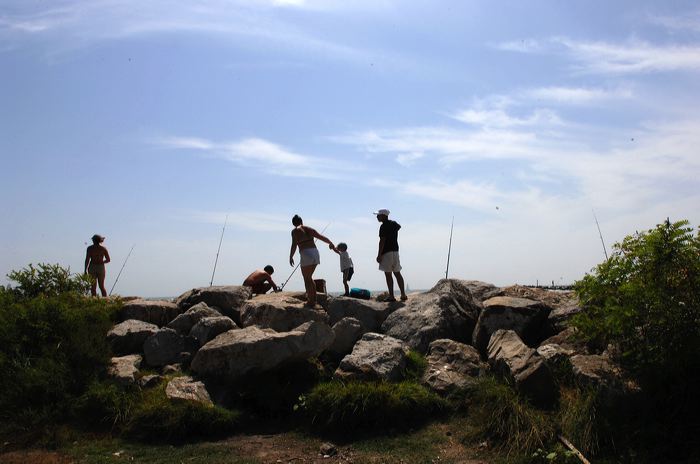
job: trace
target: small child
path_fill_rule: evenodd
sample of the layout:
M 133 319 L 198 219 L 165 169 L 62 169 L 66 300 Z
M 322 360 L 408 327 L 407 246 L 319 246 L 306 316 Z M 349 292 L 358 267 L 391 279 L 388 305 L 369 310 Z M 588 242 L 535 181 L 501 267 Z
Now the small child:
M 343 275 L 343 283 L 345 291 L 344 296 L 349 296 L 350 295 L 348 282 L 350 281 L 354 273 L 353 263 L 347 251 L 347 244 L 340 242 L 336 247 L 335 251 L 339 254 L 340 258 L 340 265 L 341 271 Z

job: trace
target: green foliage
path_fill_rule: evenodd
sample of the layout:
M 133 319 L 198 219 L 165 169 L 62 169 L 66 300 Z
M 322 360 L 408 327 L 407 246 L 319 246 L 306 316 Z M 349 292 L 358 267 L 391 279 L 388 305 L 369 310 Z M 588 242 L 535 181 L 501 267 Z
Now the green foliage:
M 145 391 L 136 405 L 126 425 L 125 431 L 128 436 L 141 440 L 151 442 L 179 442 L 190 441 L 202 438 L 208 439 L 222 437 L 232 432 L 239 422 L 240 413 L 216 406 L 209 406 L 193 401 L 173 401 L 168 399 L 165 394 L 165 384 L 160 387 Z
M 668 220 L 653 229 L 629 236 L 615 246 L 611 257 L 574 285 L 585 310 L 573 321 L 580 331 L 591 343 L 603 346 L 611 343 L 619 347 L 622 362 L 647 385 L 667 384 L 670 378 L 681 378 L 690 375 L 695 376 L 700 370 L 700 231 L 695 236 L 687 221 L 672 222 Z
M 466 436 L 468 441 L 486 440 L 494 443 L 496 447 L 505 450 L 508 454 L 515 453 L 531 453 L 540 448 L 545 448 L 548 443 L 552 442 L 555 436 L 554 425 L 549 415 L 529 405 L 525 399 L 520 397 L 514 389 L 492 377 L 481 377 L 471 389 L 468 398 L 467 410 L 472 428 L 468 432 Z
M 597 455 L 604 449 L 610 450 L 614 444 L 615 440 L 621 433 L 621 429 L 611 424 L 611 419 L 617 411 L 608 404 L 602 391 L 592 390 L 567 389 L 562 394 L 559 418 L 562 434 L 572 441 L 580 451 L 587 455 Z
M 427 362 L 423 355 L 416 351 L 412 350 L 408 353 L 406 361 L 406 365 L 404 375 L 405 380 L 413 380 L 417 381 L 421 379 L 427 367 Z
M 118 306 L 116 302 L 86 298 L 73 291 L 52 296 L 40 291 L 39 296 L 29 297 L 32 292 L 25 288 L 20 292 L 4 289 L 0 293 L 0 399 L 0 432 L 8 433 L 14 430 L 23 430 L 49 424 L 65 418 L 71 409 L 73 401 L 85 391 L 88 385 L 104 371 L 110 356 L 110 352 L 105 333 L 111 328 L 113 316 Z
M 122 426 L 129 418 L 133 409 L 140 399 L 140 392 L 134 388 L 126 388 L 107 381 L 100 382 L 96 381 L 90 384 L 86 392 L 78 398 L 75 404 L 74 412 L 78 421 L 92 427 L 107 427 L 111 429 Z
M 447 405 L 444 400 L 415 382 L 407 381 L 399 383 L 349 381 L 351 382 L 331 381 L 318 384 L 306 395 L 300 398 L 299 406 L 315 426 L 336 430 L 347 430 L 361 428 L 375 429 L 389 427 L 400 428 L 434 416 L 446 410 Z
M 91 281 L 89 276 L 81 274 L 71 274 L 69 268 L 64 268 L 57 264 L 38 263 L 36 267 L 32 264 L 18 271 L 12 271 L 6 276 L 12 281 L 16 282 L 17 286 L 11 289 L 16 295 L 25 298 L 34 298 L 42 295 L 46 297 L 52 297 L 67 293 L 74 293 L 86 295 L 90 292 Z
M 560 445 L 553 450 L 537 449 L 526 461 L 527 464 L 577 464 L 580 462 L 574 453 L 568 450 L 564 450 Z

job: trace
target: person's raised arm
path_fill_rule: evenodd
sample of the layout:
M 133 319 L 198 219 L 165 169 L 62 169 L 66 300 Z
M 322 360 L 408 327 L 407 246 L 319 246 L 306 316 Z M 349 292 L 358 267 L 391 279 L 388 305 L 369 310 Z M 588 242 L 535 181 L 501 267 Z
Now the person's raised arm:
M 111 260 L 108 250 L 104 247 L 103 246 L 104 252 L 103 264 L 109 263 Z
M 297 245 L 294 236 L 294 231 L 292 231 L 292 242 L 290 252 L 289 260 L 290 266 L 294 266 L 294 254 L 296 251 Z
M 314 229 L 309 227 L 307 227 L 307 231 L 314 237 L 328 244 L 329 244 L 330 249 L 331 249 L 335 250 L 335 246 L 330 239 L 319 233 Z

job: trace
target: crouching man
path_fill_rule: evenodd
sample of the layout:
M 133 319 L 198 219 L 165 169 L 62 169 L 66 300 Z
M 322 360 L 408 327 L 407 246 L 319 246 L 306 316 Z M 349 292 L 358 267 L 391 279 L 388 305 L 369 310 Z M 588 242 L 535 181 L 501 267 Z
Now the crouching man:
M 275 292 L 280 291 L 271 276 L 274 272 L 274 268 L 270 265 L 266 265 L 263 270 L 255 270 L 247 277 L 243 283 L 244 286 L 251 287 L 254 295 L 267 293 L 272 288 Z

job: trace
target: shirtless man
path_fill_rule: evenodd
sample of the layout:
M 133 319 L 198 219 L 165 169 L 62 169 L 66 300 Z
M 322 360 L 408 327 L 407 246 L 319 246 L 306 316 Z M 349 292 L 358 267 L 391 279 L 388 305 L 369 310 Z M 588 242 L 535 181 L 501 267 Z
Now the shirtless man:
M 270 265 L 266 265 L 263 270 L 255 270 L 247 277 L 243 283 L 244 286 L 251 287 L 253 294 L 265 294 L 272 288 L 276 293 L 279 289 L 270 275 L 274 273 L 274 268 Z
M 84 272 L 93 277 L 91 289 L 91 295 L 96 297 L 96 290 L 98 283 L 103 297 L 107 297 L 107 292 L 105 286 L 105 264 L 111 261 L 108 251 L 102 244 L 106 237 L 96 234 L 92 237 L 93 245 L 88 246 L 86 251 L 85 266 Z
M 307 295 L 307 306 L 312 307 L 316 306 L 316 291 L 313 276 L 315 269 L 320 262 L 320 256 L 315 244 L 314 238 L 329 244 L 329 248 L 335 251 L 336 249 L 333 243 L 326 237 L 322 235 L 312 228 L 304 225 L 300 216 L 296 215 L 292 218 L 292 222 L 295 227 L 291 232 L 292 240 L 289 261 L 291 266 L 294 266 L 294 254 L 298 246 L 300 254 L 300 266 L 303 277 Z

